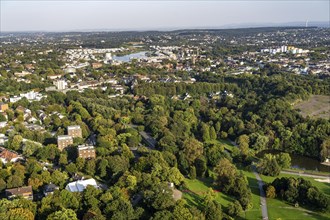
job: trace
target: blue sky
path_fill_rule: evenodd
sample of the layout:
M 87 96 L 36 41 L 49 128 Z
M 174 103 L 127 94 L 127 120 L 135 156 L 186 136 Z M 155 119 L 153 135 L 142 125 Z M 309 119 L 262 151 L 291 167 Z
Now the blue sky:
M 168 28 L 175 29 L 179 28 L 208 27 L 222 27 L 226 25 L 254 23 L 281 23 L 301 21 L 329 21 L 329 0 L 323 1 L 286 1 L 282 0 L 272 1 L 268 0 L 258 1 L 161 1 L 110 1 L 55 1 L 34 1 L 22 0 L 18 1 L 12 0 L 1 0 L 1 16 L 0 27 L 1 31 L 42 31 L 94 30 L 101 29 L 116 30 L 137 29 L 135 30 L 148 29 L 161 29 Z

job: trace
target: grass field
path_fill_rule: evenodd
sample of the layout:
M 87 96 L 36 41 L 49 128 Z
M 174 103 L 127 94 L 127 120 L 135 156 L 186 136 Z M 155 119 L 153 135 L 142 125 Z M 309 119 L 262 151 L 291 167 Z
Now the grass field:
M 275 219 L 281 218 L 282 219 L 318 219 L 323 220 L 330 219 L 330 214 L 329 212 L 325 213 L 318 213 L 302 208 L 296 208 L 293 206 L 289 204 L 284 201 L 277 199 L 271 199 L 267 198 L 267 203 L 269 218 L 270 220 Z M 326 183 L 322 183 L 314 180 L 313 178 L 307 177 L 301 177 L 307 180 L 311 181 L 311 183 L 324 193 L 330 198 L 330 184 Z M 272 177 L 261 175 L 260 175 L 264 182 L 267 183 L 271 183 L 276 177 Z M 285 174 L 281 174 L 277 177 L 281 178 L 282 177 L 300 177 L 296 175 Z
M 194 179 L 196 180 L 185 179 L 188 189 L 183 191 L 183 198 L 187 200 L 188 204 L 192 206 L 196 206 L 200 208 L 202 208 L 202 202 L 205 195 L 209 188 L 212 187 L 212 179 L 210 178 L 204 178 L 202 179 Z M 218 191 L 215 191 L 216 197 L 216 201 L 218 201 L 222 206 L 227 207 L 229 203 L 233 201 L 233 198 L 230 197 Z
M 293 106 L 295 109 L 299 109 L 301 113 L 304 117 L 308 116 L 316 118 L 324 118 L 329 119 L 330 117 L 330 96 L 318 95 L 312 95 L 309 100 L 305 101 L 299 102 Z
M 311 181 L 312 185 L 317 187 L 318 189 L 324 193 L 330 198 L 330 184 L 328 183 L 323 182 L 319 182 L 310 177 L 304 177 L 296 175 L 286 174 L 281 174 L 277 177 L 272 177 L 268 176 L 260 175 L 262 179 L 265 183 L 271 183 L 274 179 L 284 177 L 293 177 L 297 178 L 300 177 L 305 179 Z

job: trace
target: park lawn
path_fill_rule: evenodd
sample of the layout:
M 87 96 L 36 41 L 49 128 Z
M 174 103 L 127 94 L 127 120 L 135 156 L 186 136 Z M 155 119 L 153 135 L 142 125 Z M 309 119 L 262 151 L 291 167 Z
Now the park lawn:
M 251 190 L 252 194 L 252 203 L 253 207 L 245 212 L 240 216 L 246 219 L 262 219 L 262 215 L 260 205 L 260 193 L 257 179 L 253 173 L 245 170 L 239 170 L 242 171 L 247 178 L 248 180 L 249 186 Z
M 201 209 L 202 209 L 202 205 L 203 199 L 206 193 L 210 187 L 213 188 L 212 185 L 212 179 L 210 178 L 197 179 L 193 180 L 185 178 L 185 182 L 188 188 L 185 190 L 183 190 L 183 198 L 187 200 L 188 205 L 195 206 L 196 206 Z M 223 207 L 227 207 L 229 203 L 230 203 L 235 200 L 234 199 L 218 191 L 215 191 L 216 195 L 216 201 L 218 201 Z
M 232 150 L 235 146 L 228 140 L 221 139 L 217 140 L 219 143 L 221 143 L 222 146 L 224 146 L 224 148 L 228 151 L 232 152 Z
M 280 218 L 285 219 L 322 219 L 320 220 L 330 219 L 330 213 L 328 212 L 324 213 L 316 212 L 302 208 L 303 207 L 296 208 L 282 200 L 277 199 L 273 199 L 267 198 L 267 205 L 268 209 L 269 219 L 276 219 Z M 312 185 L 316 186 L 319 190 L 323 192 L 330 198 L 330 184 L 326 183 L 322 183 L 314 180 L 313 178 L 307 177 L 301 177 L 312 182 Z M 275 178 L 288 177 L 299 177 L 298 175 L 285 174 L 281 174 L 277 177 L 272 177 L 268 176 L 260 175 L 265 183 L 271 183 Z
M 292 174 L 282 174 L 282 172 L 279 176 L 275 177 L 260 175 L 262 179 L 265 183 L 271 183 L 274 179 L 284 177 L 292 177 L 299 178 L 297 177 L 303 178 L 307 180 L 311 181 L 312 185 L 315 186 L 322 192 L 330 198 L 330 185 L 329 183 L 319 182 L 314 179 L 315 178 L 301 176 Z
M 271 199 L 267 198 L 267 204 L 269 220 L 275 220 L 280 218 L 283 219 L 293 219 L 298 220 L 302 219 L 307 220 L 318 220 L 316 219 L 323 220 L 328 220 L 330 219 L 328 216 L 327 218 L 327 213 L 318 213 L 304 209 L 305 208 L 296 208 L 292 205 L 288 204 L 284 201 L 276 199 Z
M 187 200 L 188 205 L 192 206 L 196 206 L 202 209 L 202 204 L 203 198 L 205 194 L 212 185 L 212 179 L 210 178 L 199 179 L 191 180 L 186 178 L 185 181 L 188 189 L 183 191 L 183 198 Z M 249 185 L 251 189 L 252 193 L 252 199 L 253 207 L 245 212 L 241 213 L 241 217 L 245 219 L 260 219 L 262 218 L 260 206 L 259 187 L 258 189 L 257 181 L 254 176 L 252 172 L 243 171 L 246 176 L 248 177 Z M 216 199 L 222 206 L 224 208 L 228 207 L 229 204 L 234 201 L 234 198 L 220 192 L 216 192 Z

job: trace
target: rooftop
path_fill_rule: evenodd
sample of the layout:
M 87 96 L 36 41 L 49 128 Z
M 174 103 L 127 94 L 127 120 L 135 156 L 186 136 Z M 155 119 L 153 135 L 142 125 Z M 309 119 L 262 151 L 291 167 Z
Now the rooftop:
M 80 129 L 80 125 L 71 125 L 70 127 L 69 125 L 67 129 L 69 130 L 74 129 Z
M 65 140 L 72 139 L 72 137 L 68 135 L 59 135 L 57 139 L 60 140 Z
M 6 193 L 8 196 L 17 195 L 21 195 L 27 193 L 32 193 L 32 186 L 26 186 L 22 187 L 9 189 L 6 189 Z
M 92 145 L 79 145 L 78 148 L 79 152 L 81 150 L 94 150 L 94 146 Z
M 98 186 L 95 180 L 93 179 L 89 179 L 85 180 L 80 180 L 73 182 L 69 183 L 66 187 L 65 189 L 71 192 L 81 192 L 85 190 L 88 185 L 90 185 L 96 188 L 98 188 Z

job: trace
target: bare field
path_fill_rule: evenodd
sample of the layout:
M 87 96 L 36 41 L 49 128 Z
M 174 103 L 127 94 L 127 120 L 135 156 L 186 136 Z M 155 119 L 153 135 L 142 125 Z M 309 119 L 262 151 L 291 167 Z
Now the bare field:
M 315 118 L 322 118 L 329 119 L 330 117 L 330 96 L 318 95 L 313 95 L 309 100 L 300 102 L 294 105 L 294 109 L 299 109 L 303 117 L 309 116 Z

